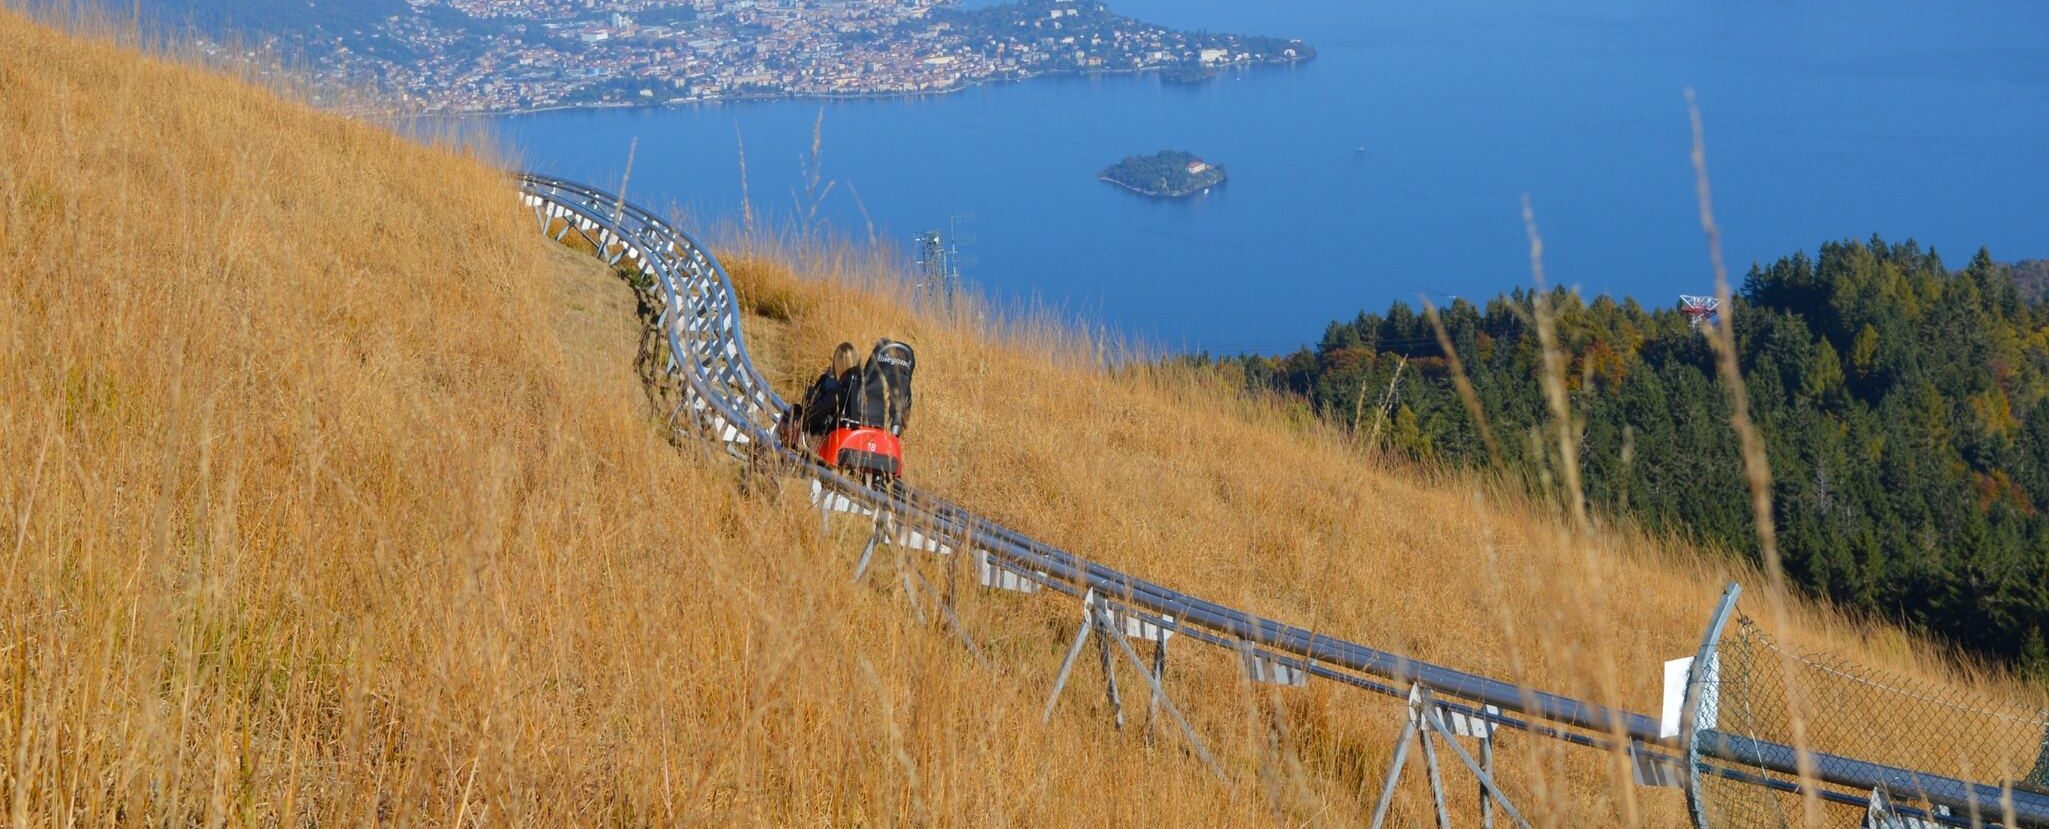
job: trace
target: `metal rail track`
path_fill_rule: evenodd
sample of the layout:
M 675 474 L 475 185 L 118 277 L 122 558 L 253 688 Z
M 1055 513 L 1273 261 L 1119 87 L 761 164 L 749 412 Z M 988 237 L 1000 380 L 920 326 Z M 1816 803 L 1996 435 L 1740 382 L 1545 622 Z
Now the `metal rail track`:
M 972 551 L 1012 576 L 1065 596 L 1090 597 L 1116 614 L 1312 677 L 1398 698 L 1426 688 L 1434 706 L 1469 719 L 1596 749 L 1629 753 L 1639 769 L 1656 766 L 1693 780 L 1704 774 L 1792 793 L 1801 787 L 1766 773 L 1798 777 L 1798 755 L 1793 747 L 1690 727 L 1700 702 L 1698 674 L 1688 686 L 1688 732 L 1676 739 L 1662 736 L 1654 718 L 1406 657 L 1210 602 L 1088 560 L 977 515 L 966 508 L 903 484 L 873 488 L 779 445 L 774 424 L 789 407 L 755 366 L 745 346 L 737 297 L 723 268 L 702 244 L 655 214 L 602 190 L 536 173 L 519 176 L 522 195 L 545 231 L 559 241 L 575 234 L 613 267 L 631 264 L 654 278 L 662 304 L 659 325 L 669 353 L 667 371 L 679 382 L 682 400 L 671 422 L 751 461 L 769 458 L 807 477 L 844 510 L 890 516 L 905 525 L 910 545 L 935 552 Z M 2020 826 L 2049 827 L 2049 796 L 1822 753 L 1812 753 L 1816 795 L 1827 802 L 1862 809 L 1875 789 L 1901 800 L 1922 801 L 1961 814 L 2000 815 L 2007 800 Z M 1897 812 L 1941 825 L 1971 826 L 1966 818 L 1903 808 Z M 1686 786 L 1695 821 L 1706 829 L 1696 783 Z M 1713 649 L 1720 621 L 1701 650 L 1701 664 Z

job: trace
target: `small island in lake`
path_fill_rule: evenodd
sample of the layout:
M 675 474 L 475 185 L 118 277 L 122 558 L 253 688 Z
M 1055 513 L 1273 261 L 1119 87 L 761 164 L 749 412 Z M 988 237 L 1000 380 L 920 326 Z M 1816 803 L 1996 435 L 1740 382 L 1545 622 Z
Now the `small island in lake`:
M 1129 157 L 1099 172 L 1100 179 L 1144 195 L 1165 198 L 1180 198 L 1195 195 L 1224 182 L 1226 178 L 1224 167 L 1207 162 L 1187 151 L 1166 150 L 1155 154 Z

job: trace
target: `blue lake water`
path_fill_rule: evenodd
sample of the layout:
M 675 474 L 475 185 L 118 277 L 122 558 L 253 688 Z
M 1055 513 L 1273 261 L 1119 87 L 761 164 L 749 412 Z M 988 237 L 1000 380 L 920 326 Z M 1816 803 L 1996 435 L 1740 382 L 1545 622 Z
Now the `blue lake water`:
M 820 221 L 860 238 L 871 216 L 878 234 L 909 249 L 910 235 L 970 212 L 967 280 L 1004 302 L 1030 298 L 1168 348 L 1277 352 L 1317 340 L 1327 322 L 1423 295 L 1483 298 L 1531 282 L 1520 200 L 1534 202 L 1553 282 L 1660 303 L 1712 288 L 1695 202 L 1684 89 L 1696 88 L 1704 112 L 1715 202 L 1732 268 L 1872 232 L 1934 246 L 1959 267 L 1982 244 L 2003 260 L 2049 256 L 2049 3 L 1996 1 L 1624 0 L 1112 0 L 1112 9 L 1169 26 L 1305 37 L 1321 51 L 1314 63 L 1238 73 L 1198 87 L 1166 84 L 1151 76 L 1049 78 L 924 98 L 774 102 L 528 115 L 496 119 L 497 131 L 528 167 L 615 187 L 637 139 L 630 196 L 655 206 L 677 206 L 706 226 L 740 215 L 739 136 L 744 136 L 751 200 L 787 220 L 796 208 L 815 118 L 823 111 L 823 177 L 839 183 L 819 208 Z M 1122 155 L 1184 147 L 1229 168 L 1230 182 L 1187 202 L 1148 200 L 1095 180 L 1095 172 Z

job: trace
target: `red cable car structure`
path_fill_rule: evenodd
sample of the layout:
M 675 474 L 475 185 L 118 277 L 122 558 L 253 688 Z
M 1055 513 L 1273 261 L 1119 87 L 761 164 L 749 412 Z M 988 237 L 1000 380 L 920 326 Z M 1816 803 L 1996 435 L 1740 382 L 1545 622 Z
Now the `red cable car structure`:
M 1719 317 L 1719 300 L 1715 297 L 1683 294 L 1679 296 L 1681 304 L 1680 310 L 1689 320 L 1694 327 L 1698 328 L 1705 324 L 1715 322 Z

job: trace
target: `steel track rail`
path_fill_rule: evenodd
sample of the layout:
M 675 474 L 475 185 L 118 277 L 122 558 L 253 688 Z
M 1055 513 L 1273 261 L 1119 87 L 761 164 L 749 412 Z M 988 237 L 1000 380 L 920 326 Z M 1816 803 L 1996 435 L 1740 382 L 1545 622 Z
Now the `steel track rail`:
M 923 533 L 929 544 L 984 552 L 991 564 L 1070 597 L 1092 591 L 1119 609 L 1203 642 L 1271 659 L 1319 677 L 1388 696 L 1404 697 L 1410 684 L 1421 684 L 1455 710 L 1514 729 L 1610 751 L 1639 751 L 1652 762 L 1678 767 L 1684 760 L 1638 746 L 1684 752 L 1680 742 L 1660 736 L 1659 722 L 1650 717 L 1413 659 L 1230 608 L 1124 573 L 1020 533 L 951 502 L 908 486 L 872 488 L 779 445 L 773 429 L 788 406 L 754 364 L 741 331 L 738 297 L 726 272 L 704 245 L 650 211 L 596 188 L 535 173 L 519 176 L 523 197 L 546 231 L 561 241 L 574 234 L 612 266 L 632 264 L 655 280 L 663 304 L 659 325 L 669 352 L 668 372 L 681 382 L 682 399 L 671 425 L 707 438 L 739 457 L 774 459 L 863 511 L 893 515 Z M 1820 781 L 1861 793 L 1880 788 L 1902 799 L 1926 800 L 1961 813 L 2000 814 L 2008 797 L 2020 825 L 2049 827 L 2049 797 L 1818 752 L 1812 755 Z M 1705 773 L 1785 792 L 1794 784 L 1753 773 L 1750 769 L 1798 775 L 1793 747 L 1721 733 L 1702 732 L 1699 753 L 1725 765 L 1701 763 Z M 1834 803 L 1859 804 L 1861 797 L 1820 788 L 1817 794 Z M 1961 818 L 1933 815 L 1938 822 L 1967 825 Z

